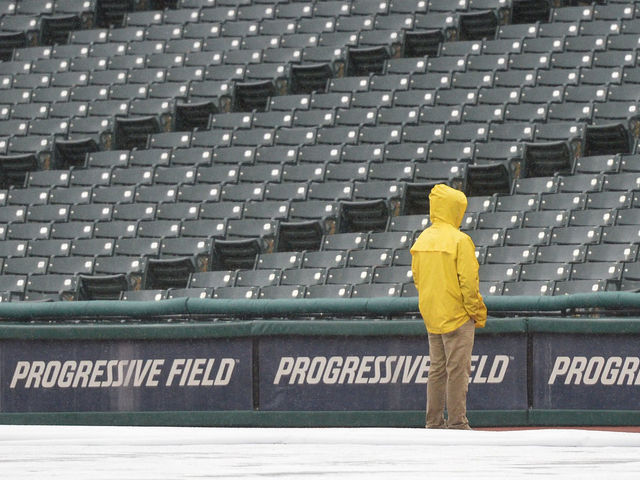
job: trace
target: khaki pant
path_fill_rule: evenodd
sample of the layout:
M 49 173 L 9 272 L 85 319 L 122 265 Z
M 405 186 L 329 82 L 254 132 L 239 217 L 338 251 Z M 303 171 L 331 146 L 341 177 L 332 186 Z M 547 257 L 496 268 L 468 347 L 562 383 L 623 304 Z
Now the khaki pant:
M 427 384 L 426 428 L 443 428 L 470 429 L 466 413 L 466 399 L 471 369 L 471 356 L 474 340 L 475 326 L 473 320 L 469 320 L 455 331 L 444 334 L 428 334 L 429 344 L 430 365 Z M 444 416 L 445 404 L 448 412 L 448 419 L 446 422 Z

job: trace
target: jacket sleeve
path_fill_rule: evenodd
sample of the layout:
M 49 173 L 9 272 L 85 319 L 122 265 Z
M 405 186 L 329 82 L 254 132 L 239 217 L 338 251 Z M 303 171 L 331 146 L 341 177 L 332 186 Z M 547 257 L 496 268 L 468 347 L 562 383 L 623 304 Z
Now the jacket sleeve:
M 419 277 L 418 263 L 416 256 L 417 254 L 412 253 L 412 262 L 411 266 L 412 272 L 412 277 L 417 290 L 418 289 Z
M 477 327 L 485 327 L 487 316 L 487 310 L 479 290 L 479 266 L 475 254 L 475 248 L 472 239 L 465 235 L 458 245 L 457 269 L 459 284 L 463 299 L 463 305 L 467 313 L 474 321 Z

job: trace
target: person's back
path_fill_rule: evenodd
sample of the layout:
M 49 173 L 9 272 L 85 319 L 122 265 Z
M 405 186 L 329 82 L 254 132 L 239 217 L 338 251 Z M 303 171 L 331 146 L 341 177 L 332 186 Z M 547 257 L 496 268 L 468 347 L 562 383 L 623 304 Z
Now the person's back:
M 413 278 L 419 295 L 419 308 L 429 334 L 430 355 L 431 363 L 428 386 L 427 427 L 444 428 L 444 400 L 448 398 L 449 421 L 448 426 L 452 428 L 469 428 L 466 416 L 466 395 L 471 364 L 470 360 L 475 327 L 483 327 L 486 322 L 487 309 L 479 292 L 478 263 L 475 257 L 475 247 L 470 237 L 459 230 L 467 204 L 465 194 L 440 183 L 432 189 L 429 196 L 431 226 L 424 230 L 411 248 Z
M 430 220 L 432 225 L 423 231 L 411 248 L 413 277 L 419 296 L 420 311 L 429 332 L 440 334 L 449 332 L 454 330 L 471 318 L 477 320 L 483 327 L 486 316 L 486 309 L 478 290 L 478 263 L 475 257 L 475 247 L 470 237 L 459 230 L 466 209 L 467 201 L 463 193 L 440 183 L 434 187 L 430 194 Z

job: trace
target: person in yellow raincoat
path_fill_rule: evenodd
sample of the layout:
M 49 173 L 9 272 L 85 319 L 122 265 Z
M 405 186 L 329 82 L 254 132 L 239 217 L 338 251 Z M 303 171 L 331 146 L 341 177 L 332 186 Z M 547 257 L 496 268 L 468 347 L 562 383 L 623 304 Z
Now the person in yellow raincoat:
M 413 278 L 418 292 L 419 308 L 428 332 L 430 363 L 427 386 L 426 428 L 439 428 L 470 429 L 466 413 L 466 401 L 471 365 L 471 355 L 474 341 L 475 327 L 485 327 L 487 310 L 479 290 L 478 262 L 475 256 L 475 247 L 471 238 L 459 230 L 467 205 L 466 195 L 444 184 L 435 185 L 429 195 L 431 225 L 422 232 L 411 248 Z M 446 405 L 448 419 L 443 418 Z

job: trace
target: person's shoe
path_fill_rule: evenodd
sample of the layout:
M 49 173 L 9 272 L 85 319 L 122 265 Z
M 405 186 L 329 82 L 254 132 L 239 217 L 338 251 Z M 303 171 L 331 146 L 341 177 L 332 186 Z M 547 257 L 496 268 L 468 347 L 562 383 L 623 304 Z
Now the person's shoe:
M 472 430 L 469 424 L 461 424 L 457 425 L 448 425 L 448 429 L 467 430 Z

